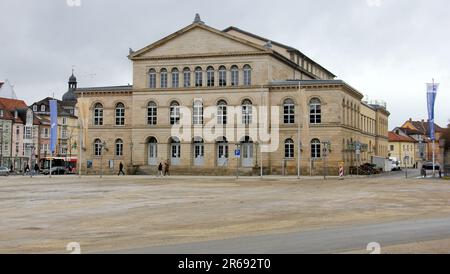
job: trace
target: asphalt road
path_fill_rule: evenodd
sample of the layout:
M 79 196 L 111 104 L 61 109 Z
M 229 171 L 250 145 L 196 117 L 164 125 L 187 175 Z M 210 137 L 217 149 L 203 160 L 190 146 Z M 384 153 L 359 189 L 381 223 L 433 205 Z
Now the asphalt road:
M 115 251 L 106 253 L 147 254 L 323 254 L 338 253 L 348 251 L 363 251 L 367 250 L 367 245 L 372 242 L 378 242 L 381 246 L 381 253 L 383 246 L 412 243 L 422 241 L 445 239 L 450 238 L 450 217 L 442 219 L 428 219 L 413 221 L 403 221 L 378 224 L 350 226 L 311 231 L 239 238 L 159 247 L 153 247 L 129 250 Z

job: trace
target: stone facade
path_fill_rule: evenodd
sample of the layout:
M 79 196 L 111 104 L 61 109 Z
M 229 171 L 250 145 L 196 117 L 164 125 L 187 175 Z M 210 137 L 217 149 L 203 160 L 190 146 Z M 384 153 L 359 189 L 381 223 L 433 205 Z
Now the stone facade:
M 195 22 L 185 28 L 136 52 L 130 51 L 129 59 L 133 62 L 133 86 L 77 88 L 76 93 L 79 99 L 87 100 L 90 107 L 86 143 L 83 149 L 82 171 L 89 174 L 116 173 L 120 162 L 127 166 L 129 172 L 156 174 L 157 164 L 166 161 L 171 162 L 171 174 L 235 174 L 238 166 L 242 174 L 257 174 L 262 164 L 265 174 L 297 174 L 298 148 L 299 138 L 301 142 L 301 174 L 306 175 L 316 175 L 325 172 L 336 175 L 340 163 L 344 162 L 347 168 L 357 163 L 354 143 L 362 144 L 360 161 L 370 161 L 371 156 L 388 156 L 388 122 L 389 112 L 382 106 L 365 103 L 361 93 L 343 81 L 334 79 L 334 75 L 297 50 L 235 28 L 219 31 L 200 22 Z M 274 151 L 261 153 L 261 148 L 268 143 L 256 138 L 249 138 L 249 133 L 225 139 L 220 136 L 213 141 L 204 139 L 202 143 L 195 133 L 179 142 L 173 135 L 171 120 L 176 120 L 178 107 L 186 107 L 193 111 L 196 100 L 201 102 L 205 111 L 202 123 L 190 126 L 191 131 L 203 129 L 214 120 L 217 127 L 225 127 L 214 119 L 221 118 L 220 105 L 225 103 L 229 112 L 232 106 L 240 106 L 238 117 L 244 120 L 251 116 L 249 121 L 232 126 L 236 130 L 254 127 L 261 128 L 264 123 L 269 124 L 269 130 L 279 130 L 279 136 Z M 259 107 L 268 106 L 265 119 L 257 119 Z M 210 118 L 206 113 L 208 107 L 214 107 L 214 114 Z M 238 147 L 241 152 L 241 158 L 233 157 Z M 276 113 L 279 117 L 276 122 L 268 122 Z M 243 114 L 244 106 L 250 106 L 251 112 Z M 232 119 L 231 113 L 227 113 L 228 119 Z M 328 148 L 324 157 L 324 146 Z M 197 81 L 201 75 L 202 83 Z

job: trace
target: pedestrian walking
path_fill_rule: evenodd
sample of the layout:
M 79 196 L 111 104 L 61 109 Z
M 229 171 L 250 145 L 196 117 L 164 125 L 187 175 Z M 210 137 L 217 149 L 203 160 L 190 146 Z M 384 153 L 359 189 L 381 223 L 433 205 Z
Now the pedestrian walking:
M 163 166 L 161 162 L 160 162 L 158 167 L 158 171 L 157 175 L 158 177 L 162 177 L 164 176 L 163 173 Z
M 442 170 L 443 169 L 439 168 L 439 178 L 442 178 Z
M 424 167 L 422 167 L 421 172 L 421 174 L 422 178 L 426 178 L 427 174 L 426 175 L 426 171 Z
M 119 167 L 119 171 L 118 176 L 122 175 L 121 174 L 125 176 L 124 169 L 123 171 L 124 167 L 124 166 L 122 162 L 120 162 Z
M 40 169 L 38 164 L 36 163 L 34 167 L 34 174 L 37 175 L 39 174 Z
M 164 171 L 164 176 L 170 176 L 170 166 L 168 161 L 165 162 Z

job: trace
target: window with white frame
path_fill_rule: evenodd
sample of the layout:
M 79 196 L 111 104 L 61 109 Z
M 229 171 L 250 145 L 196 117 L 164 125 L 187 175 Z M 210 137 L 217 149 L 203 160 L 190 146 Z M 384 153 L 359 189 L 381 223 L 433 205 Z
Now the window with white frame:
M 102 126 L 103 124 L 103 105 L 99 103 L 96 103 L 94 107 L 94 125 L 97 126 Z
M 242 106 L 242 123 L 245 125 L 250 125 L 252 122 L 253 111 L 252 108 L 253 108 L 252 103 L 250 100 L 247 99 L 243 101 Z
M 227 103 L 223 100 L 222 100 L 218 102 L 217 117 L 217 121 L 219 125 L 226 125 L 227 123 Z
M 175 67 L 172 71 L 172 88 L 178 88 L 179 86 L 179 70 L 176 68 Z
M 150 69 L 149 74 L 149 88 L 156 88 L 156 70 L 154 69 Z
M 322 112 L 321 111 L 321 101 L 317 98 L 313 98 L 310 102 L 310 123 L 313 124 L 320 124 L 322 120 L 321 117 Z
M 123 103 L 118 103 L 116 106 L 115 111 L 115 115 L 116 125 L 119 126 L 124 126 L 125 124 L 125 107 Z
M 68 134 L 67 127 L 63 126 L 62 128 L 61 126 L 61 138 L 64 139 L 68 139 Z
M 180 105 L 178 102 L 174 101 L 173 101 L 170 106 L 170 124 L 172 125 L 179 124 L 180 120 Z
M 321 145 L 320 140 L 316 139 L 313 139 L 311 142 L 311 157 L 314 159 L 316 159 L 321 157 Z
M 201 100 L 195 100 L 193 107 L 193 124 L 196 125 L 202 125 L 203 123 L 203 104 Z
M 39 111 L 44 112 L 46 111 L 46 106 L 45 105 L 41 105 L 41 110 Z
M 237 66 L 235 65 L 234 64 L 231 68 L 231 86 L 238 86 L 239 84 L 239 70 Z
M 294 141 L 292 139 L 288 139 L 286 140 L 285 141 L 285 150 L 284 154 L 286 159 L 290 159 L 294 158 Z
M 24 129 L 25 133 L 24 131 L 24 139 L 32 139 L 33 137 L 32 131 L 32 127 L 30 126 L 25 126 Z
M 251 84 L 251 77 L 252 79 L 251 75 L 252 71 L 250 66 L 249 65 L 245 65 L 243 69 L 244 75 L 244 85 L 246 86 L 250 86 Z
M 147 121 L 148 125 L 157 125 L 157 107 L 156 103 L 152 101 L 148 103 L 147 111 L 148 109 L 147 117 Z
M 101 141 L 100 139 L 96 139 L 94 142 L 94 156 L 101 156 L 102 154 L 102 146 L 103 146 Z
M 122 139 L 117 139 L 115 143 L 115 156 L 119 156 L 117 157 L 123 156 L 123 147 L 124 145 Z
M 295 122 L 295 104 L 293 100 L 291 99 L 286 99 L 283 104 L 283 110 L 284 124 L 294 124 Z
M 162 70 L 161 68 L 160 75 L 160 87 L 163 88 L 167 88 L 168 86 L 168 74 L 166 69 L 164 67 Z
M 213 87 L 215 84 L 215 73 L 214 68 L 210 66 L 210 67 L 207 68 L 207 86 L 209 87 Z
M 189 68 L 185 68 L 183 71 L 183 81 L 185 89 L 187 87 L 191 87 L 191 72 Z
M 219 69 L 219 86 L 221 86 L 222 87 L 227 85 L 227 74 L 226 67 L 224 66 L 220 66 Z
M 38 106 L 37 105 L 33 105 L 33 111 L 36 112 L 38 111 Z
M 198 87 L 202 87 L 203 85 L 203 72 L 201 67 L 197 67 L 195 70 L 195 86 Z

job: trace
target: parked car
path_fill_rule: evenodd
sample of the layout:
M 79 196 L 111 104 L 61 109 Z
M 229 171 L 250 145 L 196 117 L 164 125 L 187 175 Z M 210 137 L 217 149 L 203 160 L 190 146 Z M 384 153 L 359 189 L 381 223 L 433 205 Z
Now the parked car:
M 9 176 L 10 174 L 10 169 L 6 167 L 0 167 L 0 176 Z
M 424 169 L 427 170 L 433 170 L 433 163 L 431 162 L 424 162 L 423 165 Z M 435 171 L 438 171 L 440 169 L 440 165 L 437 163 L 435 163 Z
M 51 170 L 51 174 L 54 175 L 63 175 L 67 174 L 67 169 L 64 167 L 52 167 Z M 45 175 L 49 175 L 50 173 L 50 169 L 45 169 L 42 173 Z

